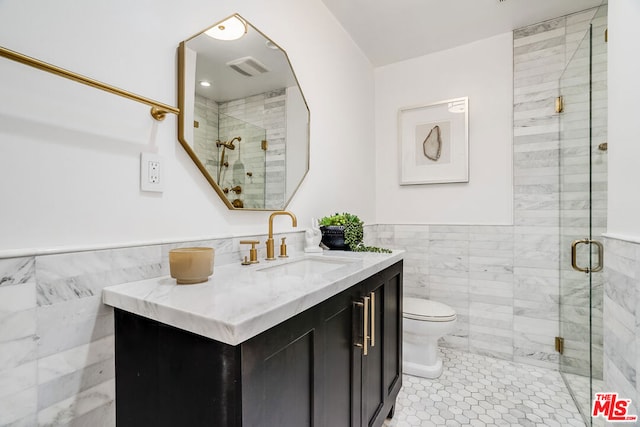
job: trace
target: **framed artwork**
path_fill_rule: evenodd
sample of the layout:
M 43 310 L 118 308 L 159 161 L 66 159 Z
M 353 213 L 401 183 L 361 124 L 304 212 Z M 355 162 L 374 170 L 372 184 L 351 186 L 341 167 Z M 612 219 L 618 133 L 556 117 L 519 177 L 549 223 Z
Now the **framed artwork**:
M 398 132 L 400 168 L 400 185 L 465 182 L 469 182 L 468 163 L 468 97 L 462 97 L 419 106 L 400 108 L 398 115 Z

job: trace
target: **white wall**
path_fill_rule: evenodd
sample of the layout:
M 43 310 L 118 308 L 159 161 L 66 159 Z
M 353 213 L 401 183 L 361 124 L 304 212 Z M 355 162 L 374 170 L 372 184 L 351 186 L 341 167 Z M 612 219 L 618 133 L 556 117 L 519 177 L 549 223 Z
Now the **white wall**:
M 619 236 L 640 242 L 640 193 L 637 186 L 640 181 L 640 126 L 638 100 L 640 96 L 640 58 L 637 53 L 637 43 L 640 38 L 640 3 L 636 0 L 617 0 L 609 3 L 608 84 L 609 96 L 608 135 L 609 141 L 608 156 L 609 165 L 608 172 L 608 234 Z
M 177 142 L 177 119 L 171 115 L 159 124 L 150 118 L 148 107 L 0 58 L 0 250 L 131 244 L 139 241 L 176 240 L 233 234 L 266 232 L 268 213 L 228 211 Z M 351 210 L 370 223 L 374 218 L 373 155 L 373 73 L 371 65 L 319 0 L 300 2 L 293 0 L 242 0 L 227 2 L 220 0 L 87 2 L 80 0 L 47 1 L 0 1 L 0 43 L 5 47 L 171 105 L 177 104 L 176 51 L 179 42 L 224 17 L 237 11 L 287 50 L 311 110 L 311 171 L 289 207 L 299 217 L 301 226 L 308 227 L 308 219 L 339 210 Z M 167 181 L 163 195 L 139 192 L 139 152 L 146 150 L 156 151 L 164 156 Z M 288 221 L 277 220 L 276 230 L 289 230 Z
M 413 224 L 512 224 L 513 199 L 512 154 L 513 65 L 512 33 L 507 33 L 459 47 L 375 69 L 376 175 L 376 214 L 378 223 Z M 397 112 L 401 107 L 421 105 L 464 96 L 469 96 L 469 183 L 461 183 L 399 186 L 397 127 Z

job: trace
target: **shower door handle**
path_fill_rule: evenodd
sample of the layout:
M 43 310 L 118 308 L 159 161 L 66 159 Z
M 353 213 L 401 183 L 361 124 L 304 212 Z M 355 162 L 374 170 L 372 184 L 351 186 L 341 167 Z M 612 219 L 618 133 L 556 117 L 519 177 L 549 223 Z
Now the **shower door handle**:
M 599 272 L 603 270 L 603 258 L 604 248 L 601 242 L 594 240 L 590 240 L 590 244 L 595 244 L 598 249 L 598 263 L 595 267 L 591 268 L 591 272 Z
M 574 270 L 586 273 L 602 271 L 603 267 L 603 254 L 604 250 L 603 246 L 600 242 L 590 239 L 586 238 L 573 241 L 571 247 L 571 265 Z M 579 267 L 577 264 L 577 246 L 580 244 L 594 244 L 598 249 L 598 263 L 594 268 L 586 267 Z

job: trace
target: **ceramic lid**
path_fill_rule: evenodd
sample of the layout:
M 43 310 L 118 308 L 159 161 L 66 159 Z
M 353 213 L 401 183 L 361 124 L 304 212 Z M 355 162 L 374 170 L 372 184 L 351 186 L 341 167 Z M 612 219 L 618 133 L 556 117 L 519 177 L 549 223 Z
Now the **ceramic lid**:
M 425 299 L 408 297 L 403 299 L 403 313 L 404 317 L 417 320 L 438 321 L 450 321 L 456 319 L 456 312 L 449 306 L 445 304 Z

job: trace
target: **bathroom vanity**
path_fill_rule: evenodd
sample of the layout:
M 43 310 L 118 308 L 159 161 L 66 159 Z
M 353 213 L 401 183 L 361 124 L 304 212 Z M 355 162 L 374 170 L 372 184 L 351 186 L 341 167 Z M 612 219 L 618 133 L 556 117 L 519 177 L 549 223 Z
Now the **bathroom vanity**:
M 401 387 L 402 357 L 402 251 L 380 254 L 331 251 L 330 255 L 306 256 L 248 266 L 233 265 L 217 267 L 208 282 L 196 285 L 176 285 L 173 279 L 165 277 L 104 288 L 103 300 L 115 308 L 116 383 L 116 413 L 118 426 L 262 426 L 266 427 L 341 426 L 381 426 L 385 418 L 393 414 L 396 397 Z

